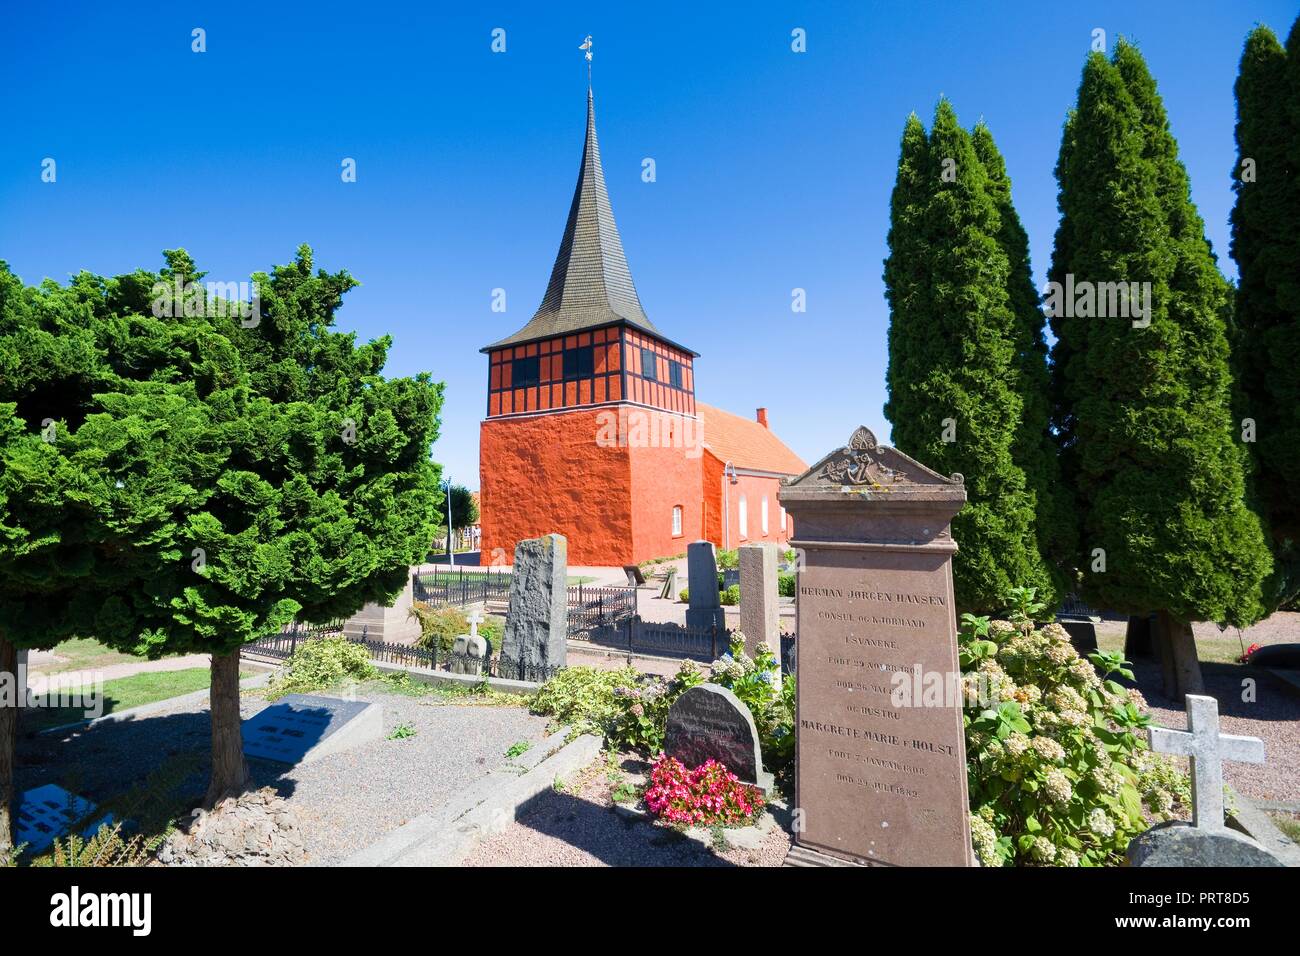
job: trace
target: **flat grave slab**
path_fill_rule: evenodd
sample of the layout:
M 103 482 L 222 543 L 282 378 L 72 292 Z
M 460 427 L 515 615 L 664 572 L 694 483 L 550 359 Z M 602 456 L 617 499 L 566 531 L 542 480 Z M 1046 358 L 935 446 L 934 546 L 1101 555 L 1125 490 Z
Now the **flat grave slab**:
M 48 849 L 56 839 L 70 832 L 74 824 L 93 815 L 97 805 L 86 799 L 78 796 L 57 785 L 47 784 L 25 792 L 19 798 L 16 815 L 15 832 L 17 845 L 26 844 L 29 852 L 41 853 Z M 82 831 L 82 836 L 89 838 L 105 823 L 112 823 L 112 814 L 107 814 L 92 823 Z
M 245 754 L 250 757 L 291 764 L 304 764 L 381 739 L 383 727 L 382 708 L 379 704 L 312 695 L 289 694 L 244 721 L 242 725 Z

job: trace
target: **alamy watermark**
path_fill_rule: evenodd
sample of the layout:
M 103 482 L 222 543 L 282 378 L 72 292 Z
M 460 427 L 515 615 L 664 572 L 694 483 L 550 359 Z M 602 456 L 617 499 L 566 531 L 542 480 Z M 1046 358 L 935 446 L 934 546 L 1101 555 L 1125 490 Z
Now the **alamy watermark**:
M 1146 328 L 1151 324 L 1152 304 L 1151 282 L 1093 282 L 1086 280 L 1076 281 L 1074 274 L 1066 274 L 1064 283 L 1047 282 L 1044 306 L 1051 317 L 1104 318 L 1118 318 L 1131 319 L 1133 328 Z
M 55 674 L 29 673 L 27 665 L 19 664 L 15 673 L 0 670 L 0 707 L 17 708 L 80 710 L 85 720 L 103 716 L 105 703 L 103 672 L 71 671 Z
M 160 280 L 153 285 L 151 292 L 152 300 L 151 304 L 152 314 L 157 318 L 195 317 L 202 316 L 213 318 L 239 318 L 242 327 L 253 328 L 260 324 L 260 290 L 257 281 L 221 282 L 210 281 L 202 284 L 182 281 L 178 276 L 170 282 Z
M 597 427 L 595 440 L 598 447 L 637 448 L 679 448 L 685 451 L 687 458 L 699 458 L 704 451 L 703 420 L 685 415 L 621 407 L 617 410 L 603 410 L 596 415 Z

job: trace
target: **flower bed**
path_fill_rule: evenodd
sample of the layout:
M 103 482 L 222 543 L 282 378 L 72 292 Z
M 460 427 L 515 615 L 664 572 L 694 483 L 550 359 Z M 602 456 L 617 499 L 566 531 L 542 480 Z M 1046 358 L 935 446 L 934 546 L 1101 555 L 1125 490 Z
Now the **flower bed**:
M 672 824 L 686 826 L 733 826 L 753 823 L 762 813 L 765 803 L 761 790 L 741 782 L 719 762 L 711 760 L 690 771 L 680 761 L 660 753 L 651 772 L 651 781 L 644 796 L 647 808 L 662 820 Z

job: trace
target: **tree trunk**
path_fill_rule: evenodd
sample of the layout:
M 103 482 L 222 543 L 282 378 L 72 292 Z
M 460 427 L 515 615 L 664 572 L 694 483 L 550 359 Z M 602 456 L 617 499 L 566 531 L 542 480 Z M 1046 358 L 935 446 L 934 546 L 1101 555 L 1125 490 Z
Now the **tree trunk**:
M 1153 656 L 1152 624 L 1150 614 L 1136 614 L 1129 617 L 1126 632 L 1124 651 L 1127 660 L 1134 661 L 1140 658 L 1149 658 Z
M 210 784 L 204 803 L 210 808 L 225 797 L 242 792 L 248 780 L 247 766 L 242 751 L 239 680 L 239 654 L 237 650 L 227 655 L 213 654 L 211 658 L 211 684 L 210 691 L 211 713 L 212 761 Z
M 19 712 L 19 707 L 25 700 L 26 688 L 18 683 L 18 651 L 15 645 L 0 637 L 0 675 L 7 674 L 13 676 L 15 697 L 12 707 L 5 700 L 0 700 L 0 858 L 5 858 L 14 847 L 13 818 L 15 808 L 14 777 L 14 764 Z
M 1205 694 L 1204 685 L 1196 649 L 1193 629 L 1190 623 L 1176 620 L 1166 612 L 1161 612 L 1161 630 L 1167 656 L 1165 671 L 1165 695 L 1176 701 L 1183 701 L 1186 694 Z
M 1176 699 L 1177 684 L 1169 635 L 1169 621 L 1165 615 L 1158 613 L 1152 617 L 1149 625 L 1153 652 L 1160 666 L 1162 682 L 1161 692 L 1171 699 Z

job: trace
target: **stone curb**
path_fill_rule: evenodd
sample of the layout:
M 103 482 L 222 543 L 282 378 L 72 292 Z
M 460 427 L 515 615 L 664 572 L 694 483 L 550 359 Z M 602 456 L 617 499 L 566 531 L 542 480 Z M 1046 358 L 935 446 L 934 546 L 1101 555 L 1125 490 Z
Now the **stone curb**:
M 206 702 L 209 697 L 210 689 L 203 689 L 178 696 L 152 702 L 96 718 L 73 722 L 39 731 L 37 736 L 42 736 L 68 732 L 74 730 L 87 730 L 102 724 L 111 723 L 143 717 L 179 706 Z M 266 686 L 272 673 L 268 671 L 240 681 L 240 691 Z
M 1236 814 L 1230 818 L 1228 826 L 1245 834 L 1274 855 L 1287 867 L 1300 867 L 1300 845 L 1286 836 L 1254 802 L 1229 786 Z
M 346 867 L 370 866 L 455 866 L 463 861 L 483 837 L 499 832 L 515 820 L 521 807 L 538 794 L 552 787 L 556 781 L 584 768 L 599 756 L 604 742 L 594 735 L 583 735 L 568 743 L 562 744 L 568 728 L 550 736 L 512 764 L 491 772 L 435 813 L 421 815 L 339 864 Z M 520 776 L 519 771 L 525 764 L 526 757 L 534 764 Z
M 384 662 L 372 661 L 373 666 L 379 671 L 387 673 L 406 673 L 414 680 L 430 685 L 454 686 L 469 689 L 481 686 L 485 681 L 482 676 L 457 674 L 446 671 L 437 671 L 426 668 L 403 666 Z M 490 677 L 486 679 L 487 687 L 495 691 L 523 696 L 530 695 L 538 691 L 542 685 L 537 682 Z

